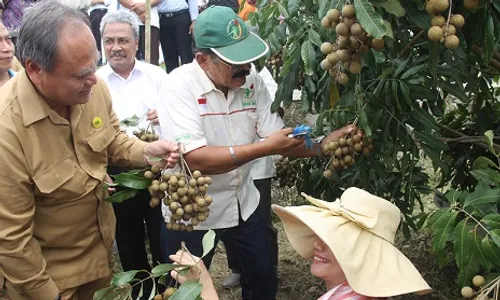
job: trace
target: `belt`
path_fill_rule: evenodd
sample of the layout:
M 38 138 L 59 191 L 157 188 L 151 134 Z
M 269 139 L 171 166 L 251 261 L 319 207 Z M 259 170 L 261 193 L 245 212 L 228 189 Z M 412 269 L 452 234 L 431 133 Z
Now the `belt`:
M 189 9 L 186 9 L 182 10 L 174 12 L 159 12 L 159 14 L 161 17 L 170 18 L 180 15 L 182 15 L 188 13 L 189 13 Z

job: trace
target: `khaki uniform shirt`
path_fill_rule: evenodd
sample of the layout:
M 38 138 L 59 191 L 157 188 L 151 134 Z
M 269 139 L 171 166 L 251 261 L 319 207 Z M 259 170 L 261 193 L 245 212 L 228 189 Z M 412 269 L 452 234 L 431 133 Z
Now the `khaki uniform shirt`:
M 112 206 L 104 201 L 105 193 L 104 181 L 107 163 L 130 167 L 144 166 L 142 151 L 146 143 L 128 137 L 119 131 L 119 123 L 112 109 L 109 92 L 101 79 L 93 88 L 93 93 L 88 103 L 73 106 L 70 111 L 70 122 L 51 110 L 35 89 L 23 70 L 0 89 L 0 273 L 13 285 L 21 290 L 27 298 L 40 300 L 53 299 L 60 290 L 78 286 L 109 275 L 109 255 L 115 235 L 115 219 Z

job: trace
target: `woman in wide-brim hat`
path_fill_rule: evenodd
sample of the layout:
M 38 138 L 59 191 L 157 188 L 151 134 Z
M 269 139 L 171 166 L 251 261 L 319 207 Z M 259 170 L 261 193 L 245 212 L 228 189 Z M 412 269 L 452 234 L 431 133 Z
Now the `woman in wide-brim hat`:
M 301 194 L 314 205 L 283 207 L 273 204 L 272 209 L 281 219 L 286 234 L 293 248 L 304 258 L 313 260 L 311 267 L 312 275 L 324 280 L 328 290 L 319 300 L 354 300 L 385 299 L 389 297 L 410 293 L 425 294 L 432 290 L 413 265 L 394 245 L 395 236 L 401 219 L 400 210 L 390 202 L 357 188 L 348 188 L 336 202 L 326 202 Z M 200 267 L 204 299 L 209 300 L 218 299 L 210 277 L 203 265 Z M 194 264 L 193 258 L 179 252 L 169 258 L 180 264 Z M 172 276 L 179 275 L 174 270 Z M 186 278 L 181 278 L 181 283 Z
M 312 258 L 311 273 L 316 277 L 323 279 L 329 291 L 320 300 L 347 299 L 382 299 L 393 296 L 411 293 L 426 294 L 432 290 L 414 266 L 394 245 L 395 236 L 401 219 L 400 210 L 390 202 L 357 188 L 348 188 L 336 202 L 328 202 L 316 199 L 303 194 L 313 205 L 307 205 L 291 207 L 284 207 L 273 205 L 272 209 L 281 219 L 286 234 L 293 248 L 304 258 Z

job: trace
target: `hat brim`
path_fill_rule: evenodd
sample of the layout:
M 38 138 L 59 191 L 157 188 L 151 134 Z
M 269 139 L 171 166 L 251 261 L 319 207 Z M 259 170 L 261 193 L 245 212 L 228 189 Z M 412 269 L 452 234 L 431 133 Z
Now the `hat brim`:
M 301 257 L 310 258 L 314 255 L 313 243 L 316 236 L 322 240 L 329 247 L 339 263 L 351 288 L 358 294 L 371 297 L 389 297 L 411 293 L 425 294 L 431 292 L 431 289 L 411 262 L 395 246 L 383 239 L 359 227 L 355 224 L 342 216 L 334 216 L 315 206 L 283 207 L 273 204 L 272 209 L 280 218 L 283 224 L 286 235 L 292 246 Z
M 229 63 L 238 65 L 250 63 L 257 60 L 267 54 L 269 47 L 260 37 L 253 33 L 249 31 L 249 35 L 245 38 L 234 44 L 229 46 L 217 48 L 211 48 L 212 51 L 220 58 Z

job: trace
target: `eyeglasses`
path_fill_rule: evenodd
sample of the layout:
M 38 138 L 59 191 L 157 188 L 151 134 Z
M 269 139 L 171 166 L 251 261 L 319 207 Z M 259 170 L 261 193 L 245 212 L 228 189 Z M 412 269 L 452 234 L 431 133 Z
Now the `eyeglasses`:
M 232 64 L 230 64 L 221 59 L 217 57 L 213 57 L 213 60 L 219 62 L 223 64 L 229 68 L 229 70 L 233 71 L 239 69 L 234 67 L 236 66 Z

